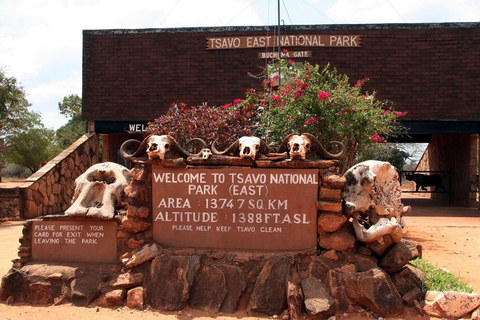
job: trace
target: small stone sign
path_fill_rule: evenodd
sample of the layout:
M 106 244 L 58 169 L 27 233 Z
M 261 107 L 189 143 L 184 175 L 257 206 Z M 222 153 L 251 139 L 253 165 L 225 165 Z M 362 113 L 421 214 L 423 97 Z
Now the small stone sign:
M 32 259 L 40 261 L 82 262 L 114 263 L 117 259 L 117 223 L 114 221 L 75 221 L 33 221 L 32 226 Z
M 316 248 L 317 238 L 317 213 L 316 204 L 318 192 L 318 169 L 228 168 L 215 169 L 201 168 L 169 168 L 153 166 L 152 188 L 153 234 L 154 240 L 161 244 L 174 247 L 214 248 L 219 249 L 288 250 L 302 250 Z

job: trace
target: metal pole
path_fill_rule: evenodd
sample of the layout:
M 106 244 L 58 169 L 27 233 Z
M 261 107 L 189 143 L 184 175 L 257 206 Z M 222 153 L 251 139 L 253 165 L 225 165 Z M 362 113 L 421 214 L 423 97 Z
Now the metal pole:
M 278 18 L 278 58 L 280 61 L 281 57 L 281 37 L 280 33 L 281 29 L 280 8 L 280 0 L 278 0 L 278 4 L 277 6 L 278 14 L 277 12 Z M 278 81 L 280 87 L 281 84 L 281 70 L 279 66 L 278 73 L 278 77 L 279 75 Z

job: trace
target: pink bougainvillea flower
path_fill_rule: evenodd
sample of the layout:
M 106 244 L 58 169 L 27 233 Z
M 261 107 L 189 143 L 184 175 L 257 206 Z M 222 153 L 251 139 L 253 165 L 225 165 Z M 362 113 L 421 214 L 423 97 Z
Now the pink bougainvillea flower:
M 313 117 L 308 119 L 303 123 L 305 124 L 312 125 L 316 123 L 317 122 L 317 118 L 315 117 Z
M 231 103 L 224 105 L 223 108 L 226 109 L 230 108 L 233 104 Z
M 288 53 L 288 50 L 287 49 L 283 49 L 282 52 L 284 53 Z
M 378 135 L 375 134 L 371 135 L 371 140 L 377 143 L 379 143 L 383 142 L 383 139 Z
M 272 100 L 276 101 L 281 100 L 281 96 L 279 95 L 273 95 L 272 98 Z
M 291 116 L 290 117 L 289 115 L 288 120 L 292 121 L 296 120 Z
M 397 111 L 396 113 L 395 111 L 395 116 L 402 116 L 403 114 L 403 112 Z
M 329 93 L 324 91 L 319 91 L 317 94 L 319 99 L 323 100 L 322 101 L 322 102 L 324 101 L 329 97 Z
M 234 102 L 234 104 L 237 104 L 243 101 L 243 99 L 235 99 Z
M 384 110 L 386 111 L 382 111 L 381 114 L 389 114 L 392 112 L 389 110 Z

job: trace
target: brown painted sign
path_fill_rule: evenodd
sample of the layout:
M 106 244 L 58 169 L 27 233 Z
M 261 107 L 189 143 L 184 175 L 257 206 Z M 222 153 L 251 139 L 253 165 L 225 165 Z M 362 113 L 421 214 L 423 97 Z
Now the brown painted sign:
M 361 47 L 361 35 L 329 35 L 305 34 L 303 35 L 281 35 L 280 40 L 280 46 L 283 47 Z M 206 46 L 207 50 L 234 49 L 263 48 L 278 47 L 278 37 L 273 35 L 269 36 L 248 36 L 228 37 L 206 38 Z
M 114 221 L 34 221 L 32 224 L 32 259 L 43 261 L 78 262 L 112 263 L 116 261 L 117 255 L 117 223 Z
M 161 244 L 173 247 L 183 247 L 229 249 L 278 250 L 302 250 L 316 247 L 317 239 L 317 212 L 316 205 L 318 190 L 318 169 L 283 169 L 223 168 L 219 169 L 197 168 L 168 168 L 153 166 L 152 188 L 153 234 L 154 240 Z

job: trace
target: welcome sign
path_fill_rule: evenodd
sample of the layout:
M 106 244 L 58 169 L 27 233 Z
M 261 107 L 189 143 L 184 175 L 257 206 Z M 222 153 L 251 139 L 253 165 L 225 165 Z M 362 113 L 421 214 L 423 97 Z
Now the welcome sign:
M 221 249 L 290 250 L 301 250 L 315 248 L 317 241 L 317 211 L 316 204 L 318 192 L 318 169 L 263 169 L 241 168 L 193 169 L 166 168 L 153 166 L 152 188 L 153 234 L 154 240 L 161 244 L 174 247 L 212 248 Z

